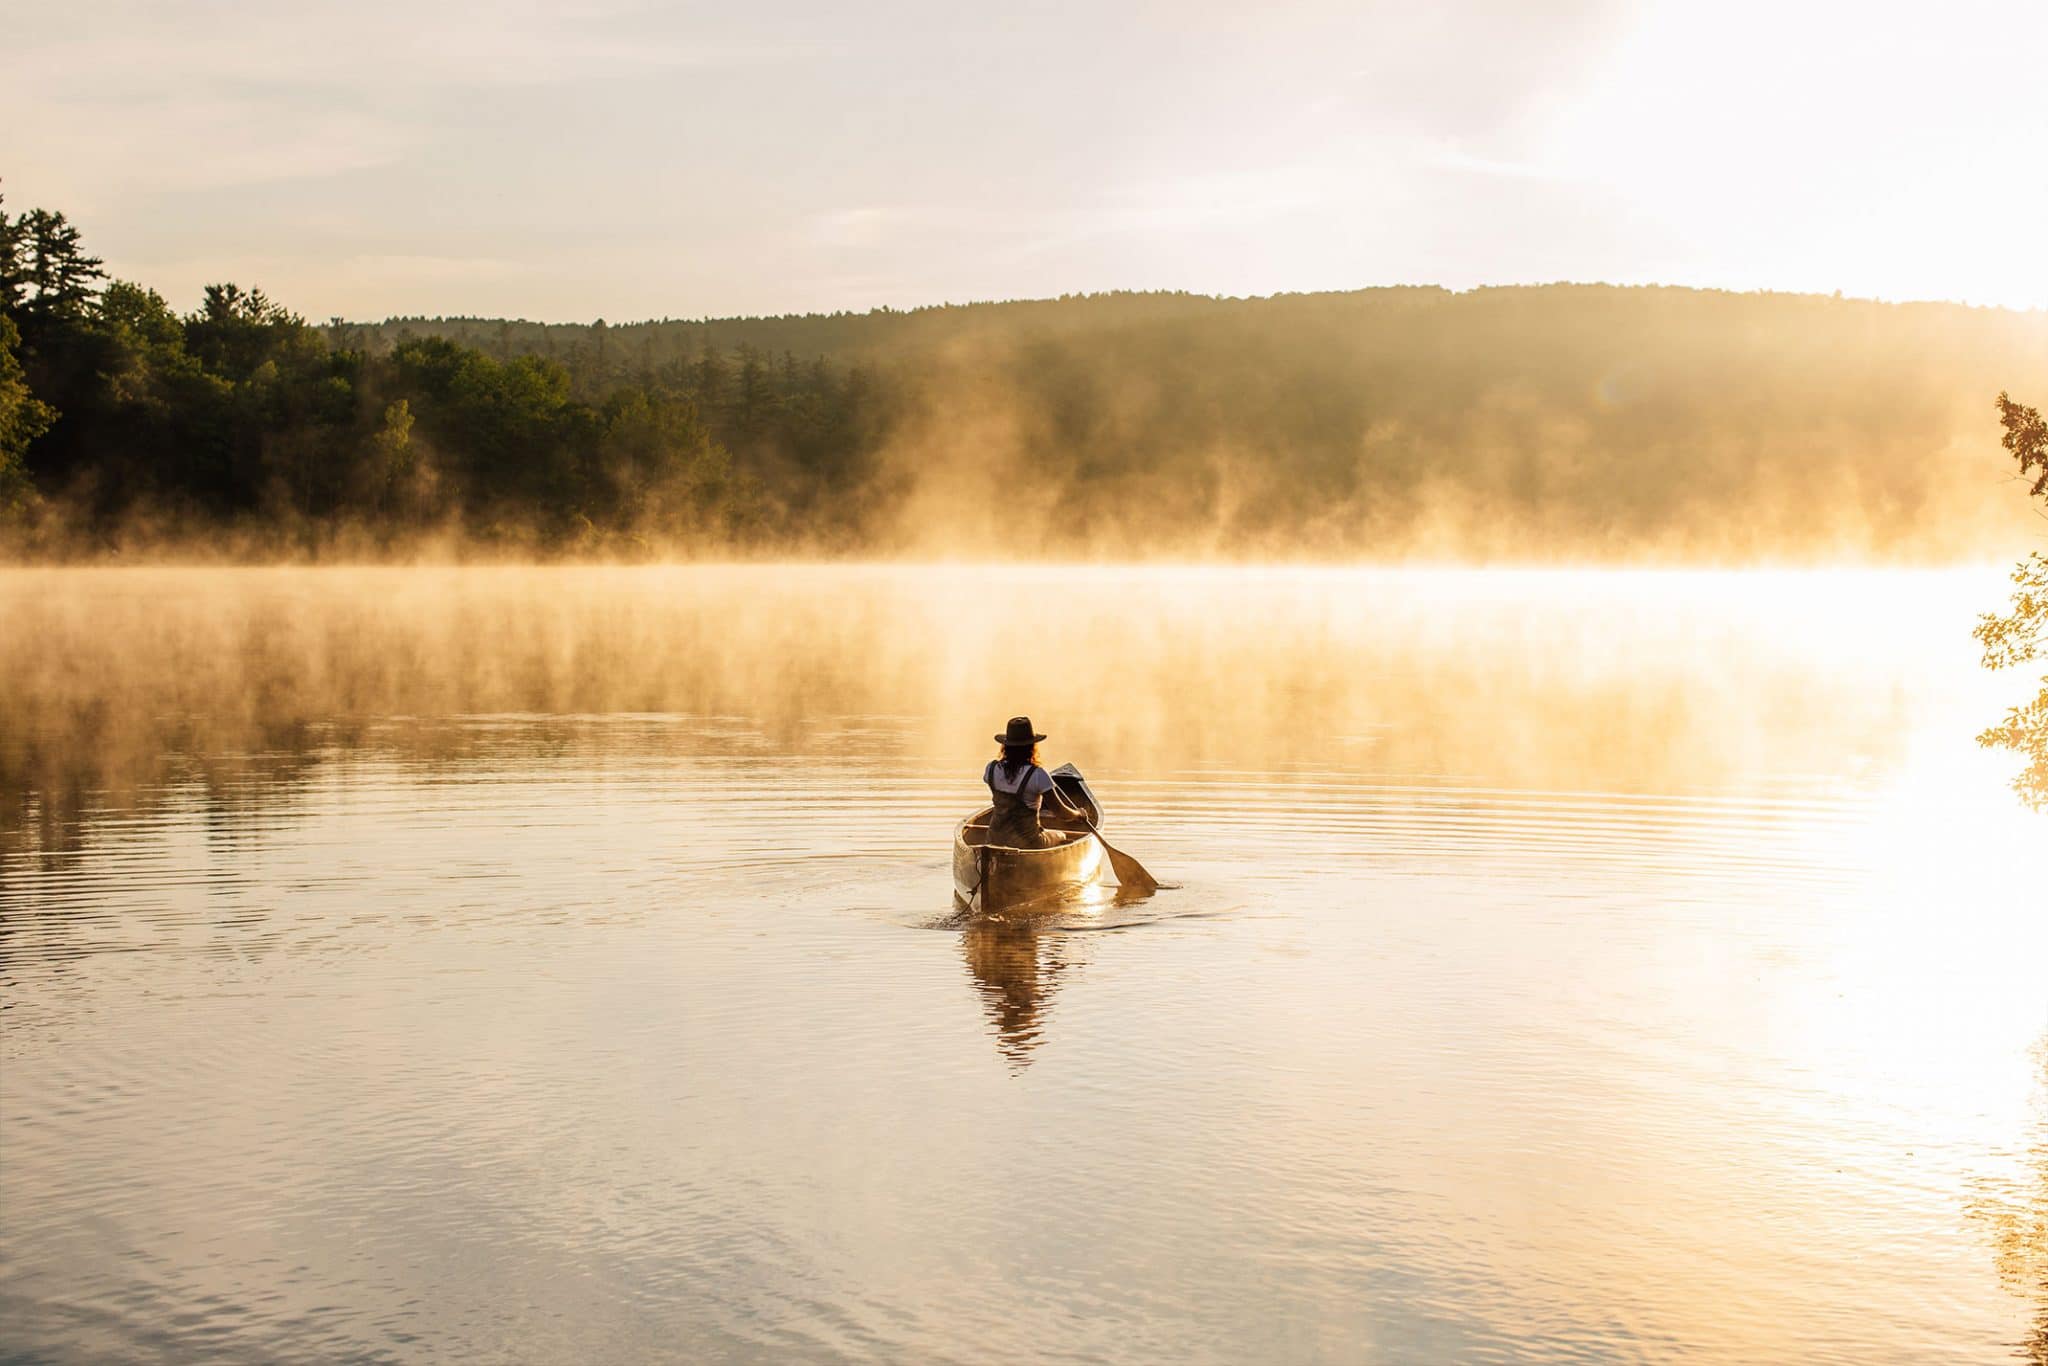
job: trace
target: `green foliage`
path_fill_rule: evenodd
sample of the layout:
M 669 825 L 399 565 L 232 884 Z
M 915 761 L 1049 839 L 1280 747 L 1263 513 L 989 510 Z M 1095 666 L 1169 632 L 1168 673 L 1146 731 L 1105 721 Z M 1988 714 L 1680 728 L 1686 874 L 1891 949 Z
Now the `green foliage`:
M 1450 291 L 1407 288 L 1241 300 L 1159 293 L 797 317 L 564 326 L 464 318 L 314 326 L 256 290 L 214 284 L 188 315 L 143 286 L 104 279 L 61 214 L 0 215 L 0 298 L 20 328 L 20 365 L 42 427 L 14 462 L 66 524 L 116 546 L 137 529 L 206 539 L 228 530 L 249 553 L 300 553 L 341 535 L 392 542 L 429 529 L 541 550 L 924 549 L 1015 554 L 1734 559 L 1967 555 L 2010 519 L 2010 501 L 1966 478 L 1979 377 L 1987 370 L 2048 366 L 2048 321 L 1990 310 L 1682 290 L 1575 287 Z
M 48 429 L 56 414 L 31 394 L 18 358 L 19 334 L 12 320 L 0 313 L 0 513 L 12 512 L 30 501 L 35 491 L 25 471 L 24 458 L 30 443 Z
M 5 210 L 4 195 L 0 195 L 0 313 L 11 316 L 19 312 L 26 295 L 26 272 L 24 232 L 18 220 L 10 216 Z
M 772 492 L 778 517 L 832 543 L 889 545 L 894 534 L 1031 554 L 1450 555 L 1473 558 L 1830 559 L 1851 555 L 1959 559 L 2014 525 L 2009 499 L 1969 476 L 1983 373 L 2048 368 L 2048 317 L 1948 306 L 1674 289 L 1555 286 L 1467 291 L 1407 288 L 1235 300 L 1156 292 L 801 317 L 615 323 L 594 327 L 459 318 L 405 319 L 350 328 L 355 344 L 382 353 L 413 333 L 562 363 L 578 396 L 595 402 L 619 383 L 687 391 L 717 439 Z
M 61 214 L 37 208 L 11 220 L 0 205 L 0 311 L 29 324 L 80 317 L 90 305 L 103 274 L 101 259 L 84 253 L 80 231 Z
M 2048 496 L 2048 423 L 2037 410 L 2014 403 L 2006 393 L 2001 392 L 1997 401 L 2005 433 L 2001 445 L 2016 458 L 2022 479 L 2038 469 L 2039 473 L 2029 491 L 2036 496 Z
M 269 300 L 261 290 L 245 291 L 231 283 L 206 286 L 201 308 L 184 322 L 183 335 L 186 348 L 208 371 L 236 380 L 248 380 L 265 365 L 291 365 L 295 359 L 309 360 L 327 348 L 299 316 Z
M 1984 666 L 1998 670 L 2048 658 L 2048 557 L 2036 551 L 2012 570 L 2014 591 L 2011 611 L 1981 617 L 1974 636 L 1984 645 Z M 2028 765 L 2015 780 L 2015 787 L 2030 805 L 2048 808 L 2048 676 L 2043 676 L 2041 693 L 2029 702 L 2012 709 L 2001 724 L 1986 730 L 1977 739 L 1986 747 L 2011 749 L 2026 759 Z M 2023 479 L 2038 471 L 2029 491 L 2048 498 L 2048 427 L 2038 410 L 2021 406 L 2001 392 L 1997 401 L 2005 434 L 2002 444 L 2016 459 Z
M 0 501 L 16 506 L 42 489 L 76 522 L 117 543 L 126 528 L 152 525 L 199 535 L 231 527 L 279 548 L 353 525 L 382 540 L 449 526 L 476 538 L 509 537 L 522 546 L 650 548 L 692 538 L 716 544 L 772 533 L 783 513 L 702 420 L 688 376 L 623 375 L 611 369 L 607 345 L 584 352 L 595 372 L 578 377 L 564 361 L 506 350 L 502 359 L 442 337 L 408 338 L 374 353 L 352 344 L 346 328 L 317 329 L 258 290 L 209 285 L 197 310 L 181 317 L 157 292 L 120 280 L 96 289 L 100 270 L 61 215 L 38 211 L 0 219 L 0 326 Z M 790 449 L 829 464 L 819 444 L 839 439 L 834 417 L 802 402 L 836 383 L 828 370 L 805 371 L 810 388 L 796 395 L 755 357 L 746 361 L 745 411 L 731 417 L 762 447 L 786 434 Z

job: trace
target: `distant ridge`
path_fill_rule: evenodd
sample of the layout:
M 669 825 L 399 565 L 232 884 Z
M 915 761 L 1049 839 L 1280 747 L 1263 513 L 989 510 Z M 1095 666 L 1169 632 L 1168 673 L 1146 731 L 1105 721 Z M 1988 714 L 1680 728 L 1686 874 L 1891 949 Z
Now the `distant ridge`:
M 1575 296 L 1606 295 L 1741 302 L 1757 305 L 1791 302 L 1850 310 L 1937 311 L 2002 315 L 2048 329 L 2048 312 L 1942 301 L 1888 301 L 1814 293 L 1727 290 L 1670 285 L 1559 284 L 1480 286 L 1460 291 L 1433 285 L 1405 285 L 1256 296 L 1220 296 L 1181 291 L 1111 291 L 1042 298 L 936 303 L 903 308 L 740 316 L 553 323 L 496 317 L 408 315 L 373 321 L 329 320 L 328 333 L 387 347 L 404 335 L 439 335 L 490 350 L 502 347 L 514 354 L 544 354 L 591 341 L 600 328 L 617 341 L 648 347 L 656 358 L 749 346 L 764 351 L 843 358 L 876 358 L 995 329 L 1037 336 L 1147 319 L 1195 321 L 1235 311 L 1358 308 L 1361 317 L 1383 316 L 1380 309 L 1429 304 L 1447 309 L 1508 296 L 1536 295 L 1559 305 Z

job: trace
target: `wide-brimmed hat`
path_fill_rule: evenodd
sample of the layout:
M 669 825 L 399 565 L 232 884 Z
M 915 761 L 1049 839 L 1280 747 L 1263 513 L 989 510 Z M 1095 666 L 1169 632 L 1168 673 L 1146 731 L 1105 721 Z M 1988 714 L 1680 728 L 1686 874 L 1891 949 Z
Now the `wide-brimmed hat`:
M 1044 733 L 1035 733 L 1031 720 L 1026 716 L 1015 716 L 1008 721 L 1005 732 L 992 737 L 998 742 L 1007 746 L 1021 746 L 1039 743 L 1048 738 Z

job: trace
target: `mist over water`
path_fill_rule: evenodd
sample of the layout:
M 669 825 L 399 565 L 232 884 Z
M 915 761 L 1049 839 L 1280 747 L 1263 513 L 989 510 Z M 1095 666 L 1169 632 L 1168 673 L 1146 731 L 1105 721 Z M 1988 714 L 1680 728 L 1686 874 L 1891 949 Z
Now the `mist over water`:
M 1998 570 L 1777 573 L 806 565 L 531 569 L 6 571 L 0 585 L 0 1360 L 789 1358 L 1185 1360 L 1989 1359 L 2048 1341 L 2048 1092 L 2040 821 L 2010 799 L 2005 766 L 1970 743 L 2018 685 L 1978 671 L 1968 623 L 2002 596 Z M 951 906 L 948 843 L 1003 718 L 1027 710 L 1103 796 L 1109 835 L 1178 887 L 1145 901 L 1089 900 L 1025 922 L 963 921 Z

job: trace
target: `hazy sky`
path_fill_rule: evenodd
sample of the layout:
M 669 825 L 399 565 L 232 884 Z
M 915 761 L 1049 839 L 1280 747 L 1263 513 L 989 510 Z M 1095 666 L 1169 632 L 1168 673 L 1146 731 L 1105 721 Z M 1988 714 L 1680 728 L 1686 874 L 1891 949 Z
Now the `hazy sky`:
M 118 273 L 158 286 L 182 308 L 212 279 L 260 285 L 307 315 L 504 314 L 565 320 L 797 311 L 1165 286 L 1232 295 L 1426 281 L 1454 286 L 1575 279 L 1784 289 L 2048 307 L 2048 105 L 2041 84 L 2048 0 L 1701 0 L 1459 0 L 1298 4 L 532 4 L 443 0 L 0 0 L 0 173 L 10 208 L 64 208 Z

